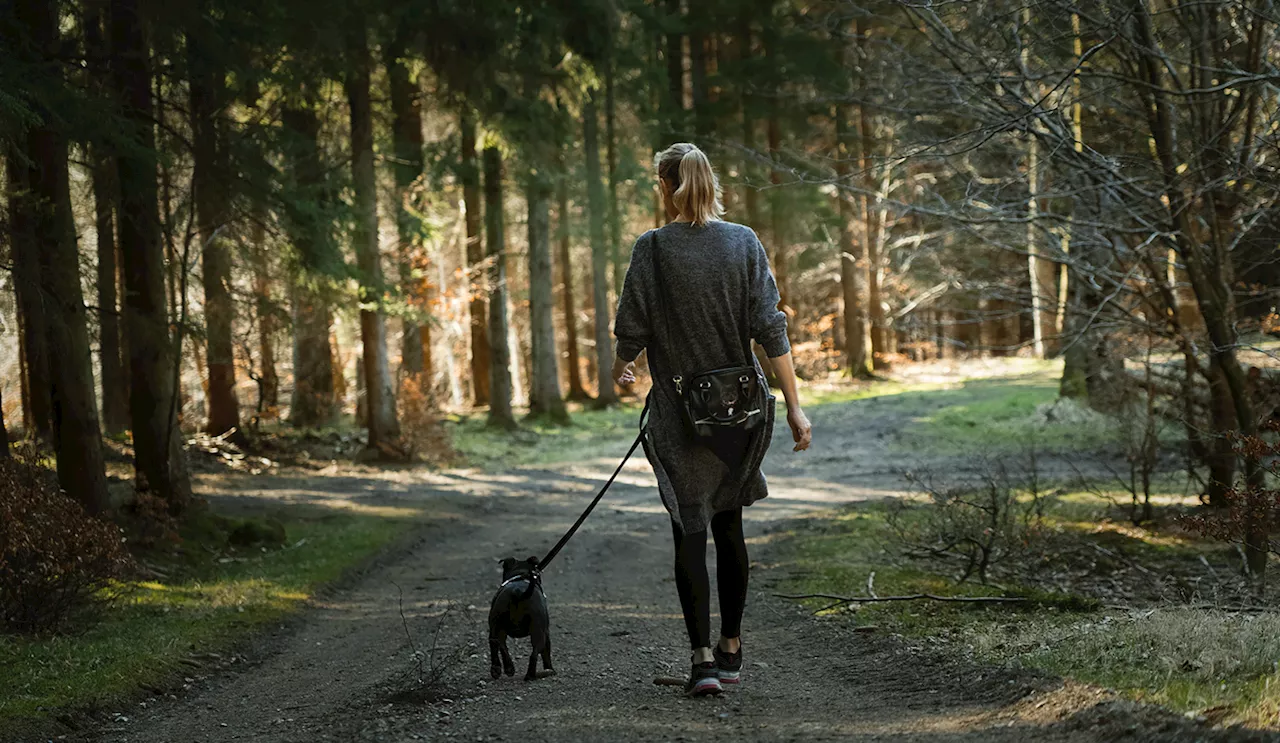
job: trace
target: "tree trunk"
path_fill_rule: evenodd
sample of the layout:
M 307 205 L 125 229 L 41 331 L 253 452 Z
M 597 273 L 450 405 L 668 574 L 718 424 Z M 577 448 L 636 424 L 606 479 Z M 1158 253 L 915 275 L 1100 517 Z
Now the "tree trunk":
M 10 456 L 9 443 L 9 437 L 4 417 L 3 408 L 3 401 L 2 390 L 0 390 L 0 459 L 5 459 Z
M 252 229 L 253 281 L 255 310 L 258 326 L 259 361 L 261 369 L 259 379 L 260 394 L 258 404 L 258 412 L 261 416 L 279 407 L 279 384 L 275 356 L 276 311 L 271 292 L 270 252 L 266 244 L 266 233 L 265 214 L 257 214 Z
M 1236 417 L 1225 373 L 1219 364 L 1211 363 L 1208 370 L 1210 398 L 1209 403 L 1209 419 L 1211 430 L 1207 436 L 1207 450 L 1204 457 L 1208 470 L 1206 494 L 1209 505 L 1219 507 L 1228 506 L 1228 493 L 1235 485 L 1237 457 L 1231 436 L 1236 427 Z
M 600 170 L 597 111 L 592 90 L 583 106 L 584 145 L 586 153 L 586 166 L 589 229 L 591 242 L 597 372 L 597 403 L 601 408 L 615 404 L 620 401 L 611 376 L 613 356 L 611 333 L 608 276 L 608 260 L 604 221 L 605 199 Z
M 290 410 L 290 423 L 296 427 L 323 427 L 332 423 L 338 411 L 339 402 L 336 397 L 330 330 L 332 319 L 331 309 L 321 293 L 303 285 L 294 288 L 291 302 L 294 331 L 293 354 L 294 380 Z
M 234 313 L 231 289 L 232 260 L 228 235 L 230 208 L 228 193 L 231 178 L 222 120 L 226 94 L 226 73 L 216 65 L 209 28 L 201 27 L 187 33 L 193 164 L 192 182 L 201 250 L 208 371 L 207 432 L 216 436 L 240 429 L 239 406 L 236 388 L 232 331 Z
M 779 308 L 791 314 L 792 303 L 789 281 L 789 253 L 786 230 L 786 207 L 783 196 L 781 169 L 781 151 L 780 92 L 775 82 L 768 106 L 768 116 L 766 130 L 768 151 L 771 163 L 769 199 L 773 248 L 772 266 L 780 297 Z M 772 74 L 777 74 L 776 49 L 777 43 L 776 30 L 767 25 L 763 37 L 766 65 Z
M 46 299 L 39 289 L 40 283 L 39 251 L 34 233 L 29 176 L 22 145 L 15 142 L 7 154 L 7 175 L 9 226 L 13 258 L 14 286 L 20 323 L 21 358 L 24 366 L 24 427 L 28 436 L 50 444 L 53 440 L 53 403 L 49 384 L 50 376 L 49 338 L 46 315 Z
M 707 52 L 709 20 L 706 3 L 690 2 L 688 6 L 690 80 L 694 119 L 695 134 L 700 147 L 710 148 L 709 139 L 714 131 L 714 123 L 709 104 L 708 77 L 708 67 L 709 61 Z
M 620 297 L 626 270 L 621 254 L 621 216 L 618 198 L 618 161 L 616 127 L 616 101 L 614 87 L 614 60 L 610 59 L 607 64 L 605 82 L 605 121 L 606 159 L 608 190 L 608 214 L 610 257 L 613 273 L 613 288 L 615 297 Z M 564 182 L 563 172 L 560 183 Z
M 503 166 L 501 152 L 495 146 L 486 146 L 483 152 L 484 187 L 487 253 L 489 268 L 488 334 L 490 357 L 490 406 L 488 419 L 489 425 L 509 429 L 516 428 L 512 407 L 511 355 L 508 336 L 507 291 L 503 202 Z
M 116 191 L 114 184 L 114 163 L 109 156 L 102 155 L 93 147 L 92 181 L 95 204 L 95 226 L 97 237 L 97 287 L 99 322 L 103 427 L 108 434 L 118 435 L 128 428 L 128 392 L 122 359 L 120 315 L 117 296 L 118 271 L 115 232 L 115 217 Z
M 79 258 L 70 199 L 67 142 L 62 133 L 52 128 L 55 118 L 49 111 L 38 111 L 43 122 L 27 131 L 25 144 L 28 168 L 26 178 L 27 195 L 20 203 L 26 213 L 32 239 L 18 244 L 24 253 L 38 246 L 38 256 L 21 258 L 29 266 L 33 258 L 38 268 L 38 291 L 42 298 L 49 355 L 49 387 L 58 478 L 61 489 L 95 515 L 109 508 L 86 317 L 79 275 Z M 20 54 L 29 65 L 42 67 L 48 76 L 60 75 L 59 61 L 43 57 L 61 44 L 58 11 L 52 0 L 20 0 L 14 3 L 14 17 L 19 28 L 24 30 L 34 55 Z
M 1173 243 L 1184 263 L 1209 339 L 1210 362 L 1223 376 L 1235 412 L 1237 432 L 1244 437 L 1257 436 L 1258 422 L 1246 385 L 1245 375 L 1236 355 L 1238 337 L 1231 299 L 1231 282 L 1222 244 L 1214 244 L 1208 256 L 1197 239 L 1177 156 L 1175 123 L 1164 84 L 1163 58 L 1159 53 L 1148 9 L 1145 4 L 1137 4 L 1134 19 L 1135 38 L 1143 54 L 1138 61 L 1151 99 L 1149 122 L 1154 149 L 1164 183 L 1164 202 L 1170 225 L 1174 228 Z M 1246 565 L 1262 590 L 1268 557 L 1269 518 L 1250 517 L 1245 536 Z M 1245 481 L 1248 488 L 1259 496 L 1266 487 L 1266 471 L 1255 456 L 1244 456 Z M 1215 133 L 1225 130 L 1226 126 L 1215 126 Z
M 314 100 L 285 105 L 281 114 L 282 129 L 290 136 L 286 141 L 286 169 L 297 202 L 287 205 L 286 229 L 300 263 L 300 277 L 292 286 L 290 300 L 293 319 L 293 387 L 290 405 L 290 423 L 297 427 L 317 427 L 329 425 L 338 413 L 340 403 L 336 391 L 335 367 L 330 336 L 332 312 L 328 299 L 317 280 L 332 267 L 330 236 L 326 219 L 322 213 L 329 207 L 325 181 L 326 169 L 319 143 L 319 121 Z
M 852 162 L 856 131 L 850 129 L 849 106 L 842 102 L 835 105 L 836 171 L 839 182 L 836 197 L 840 222 L 839 250 L 841 295 L 843 300 L 841 321 L 845 347 L 848 375 L 857 378 L 868 376 L 872 370 L 867 351 L 868 334 L 863 302 L 866 295 L 867 267 L 863 245 L 856 239 L 858 216 L 854 207 L 853 196 L 839 189 L 853 186 Z M 847 42 L 837 37 L 839 62 L 842 69 L 847 66 Z M 842 26 L 835 31 L 838 37 L 846 32 Z
M 561 165 L 557 189 L 557 221 L 558 261 L 561 273 L 562 301 L 564 316 L 569 393 L 568 400 L 583 401 L 590 399 L 582 383 L 577 321 L 575 305 L 573 270 L 570 251 L 569 192 L 568 176 L 563 165 L 563 153 L 561 153 Z
M 550 205 L 552 189 L 546 170 L 539 168 L 527 175 L 526 189 L 529 272 L 531 359 L 530 416 L 545 416 L 558 423 L 567 423 L 569 419 L 560 388 L 553 311 L 553 275 L 550 238 Z
M 681 136 L 684 126 L 684 74 L 683 35 L 677 30 L 671 30 L 666 35 L 666 46 L 664 52 L 667 71 L 668 93 L 665 109 L 667 109 L 666 123 L 668 139 L 673 141 Z M 683 25 L 681 10 L 681 0 L 666 0 L 666 21 L 668 29 L 676 29 Z
M 460 117 L 461 147 L 460 179 L 463 185 L 466 231 L 466 256 L 469 296 L 471 369 L 474 401 L 476 405 L 488 404 L 490 397 L 490 345 L 487 335 L 487 304 L 486 273 L 483 269 L 485 258 L 485 247 L 481 241 L 481 202 L 480 171 L 476 161 L 476 127 L 472 111 L 464 106 Z
M 867 307 L 873 369 L 888 369 L 888 329 L 881 296 L 881 229 L 878 199 L 864 194 L 861 205 L 864 219 L 864 239 L 868 270 Z M 865 101 L 869 98 L 866 75 L 860 75 L 858 81 L 859 92 L 857 135 L 857 161 L 864 178 L 862 185 L 866 194 L 878 193 L 878 186 L 872 173 L 871 165 L 873 129 L 873 118 L 868 111 Z M 859 59 L 865 61 L 869 59 L 867 45 L 868 30 L 862 20 L 858 18 L 855 22 L 855 42 L 859 51 Z
M 395 156 L 394 171 L 396 187 L 396 219 L 398 239 L 398 261 L 401 284 L 413 309 L 425 316 L 428 309 L 428 267 L 422 253 L 423 226 L 420 219 L 407 207 L 413 196 L 413 188 L 422 175 L 424 139 L 422 125 L 420 88 L 418 79 L 412 75 L 406 57 L 408 42 L 402 27 L 385 50 L 385 56 L 393 120 L 392 129 Z M 412 314 L 405 317 L 403 330 L 401 376 L 414 376 L 426 373 L 429 381 L 431 365 L 430 322 L 420 322 Z
M 163 245 L 156 217 L 158 212 L 155 151 L 154 114 L 151 86 L 150 53 L 145 40 L 143 19 L 139 11 L 140 0 L 111 0 L 110 14 L 113 79 L 132 143 L 117 155 L 118 182 L 121 195 L 119 229 L 125 279 L 125 331 L 130 359 L 130 406 L 138 487 L 166 500 L 171 514 L 180 515 L 189 503 L 191 491 L 177 420 L 177 404 L 174 372 L 178 359 L 170 332 L 166 301 Z
M 756 143 L 756 125 L 753 113 L 758 104 L 749 91 L 750 85 L 742 85 L 741 104 L 743 158 L 741 177 L 743 184 L 743 200 L 746 224 L 758 233 L 762 228 L 759 213 L 759 196 L 755 180 L 756 168 L 754 163 Z M 740 25 L 738 31 L 739 55 L 738 62 L 745 69 L 752 59 L 753 44 L 752 17 L 749 6 L 740 14 Z
M 376 178 L 373 148 L 373 123 L 370 93 L 371 63 L 363 14 L 357 10 L 357 19 L 353 19 L 349 42 L 348 74 L 345 85 L 350 111 L 355 226 L 353 240 L 360 275 L 362 307 L 372 303 L 378 305 L 373 309 L 360 309 L 364 372 L 366 376 L 368 447 L 385 455 L 399 456 L 400 432 L 386 346 L 385 315 L 382 305 L 385 290 L 378 241 L 378 224 Z
M 104 145 L 92 142 L 89 146 L 91 175 L 94 203 L 97 261 L 96 285 L 99 323 L 99 346 L 102 422 L 105 433 L 118 435 L 128 428 L 128 400 L 126 378 L 122 361 L 121 328 L 117 291 L 118 279 L 117 244 L 115 232 L 115 216 L 118 192 L 114 179 L 115 162 Z M 95 3 L 85 10 L 84 31 L 90 86 L 97 95 L 110 95 L 110 80 L 107 62 L 108 52 L 103 35 L 106 8 Z

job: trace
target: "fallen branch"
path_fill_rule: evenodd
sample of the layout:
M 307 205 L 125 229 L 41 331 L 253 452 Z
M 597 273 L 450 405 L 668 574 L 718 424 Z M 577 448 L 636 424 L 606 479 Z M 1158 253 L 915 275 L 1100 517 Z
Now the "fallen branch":
M 1206 611 L 1218 611 L 1226 613 L 1280 613 L 1280 606 L 1244 605 L 1188 604 L 1144 607 L 1115 604 L 1105 604 L 1102 608 L 1110 610 L 1135 612 L 1140 611 L 1166 611 L 1183 610 Z
M 828 594 L 803 594 L 799 595 L 781 594 L 773 594 L 777 597 L 796 600 L 805 599 L 826 599 L 836 602 L 828 608 L 850 603 L 899 602 L 903 601 L 926 600 L 945 602 L 970 603 L 1017 603 L 1027 601 L 1021 597 L 956 597 L 940 596 L 932 594 L 921 593 L 910 595 L 875 597 L 845 597 Z

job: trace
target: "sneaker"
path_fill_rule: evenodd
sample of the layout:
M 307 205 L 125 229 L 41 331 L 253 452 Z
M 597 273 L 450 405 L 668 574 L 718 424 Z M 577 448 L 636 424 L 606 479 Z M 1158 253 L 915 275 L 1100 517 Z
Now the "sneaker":
M 699 664 L 693 664 L 688 682 L 686 683 L 685 692 L 688 696 L 700 696 L 717 695 L 723 692 L 717 666 L 713 661 Z
M 730 653 L 721 650 L 718 643 L 713 647 L 713 654 L 715 659 L 719 681 L 723 684 L 739 684 L 742 664 L 742 651 L 740 645 L 738 651 Z

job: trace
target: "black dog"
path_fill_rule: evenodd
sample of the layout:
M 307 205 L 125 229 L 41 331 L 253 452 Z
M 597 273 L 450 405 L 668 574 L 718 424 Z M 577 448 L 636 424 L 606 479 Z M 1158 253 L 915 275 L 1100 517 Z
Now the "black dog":
M 527 636 L 531 638 L 532 650 L 525 678 L 526 682 L 538 678 L 537 659 L 541 655 L 546 676 L 553 674 L 549 628 L 549 614 L 545 595 L 543 591 L 536 557 L 532 557 L 521 563 L 512 557 L 502 561 L 503 580 L 492 602 L 489 620 L 491 668 L 491 677 L 497 679 L 503 671 L 509 676 L 514 674 L 515 668 L 506 643 L 507 637 L 523 638 Z

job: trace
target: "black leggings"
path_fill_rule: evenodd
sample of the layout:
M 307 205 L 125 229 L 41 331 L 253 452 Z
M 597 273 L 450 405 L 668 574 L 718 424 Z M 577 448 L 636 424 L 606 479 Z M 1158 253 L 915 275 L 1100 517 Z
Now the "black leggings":
M 747 592 L 749 564 L 742 527 L 742 513 L 741 508 L 717 513 L 710 523 L 716 547 L 717 579 L 723 637 L 739 637 Z M 710 647 L 710 583 L 706 563 L 707 531 L 685 534 L 673 520 L 672 525 L 675 547 L 675 577 L 691 648 Z

